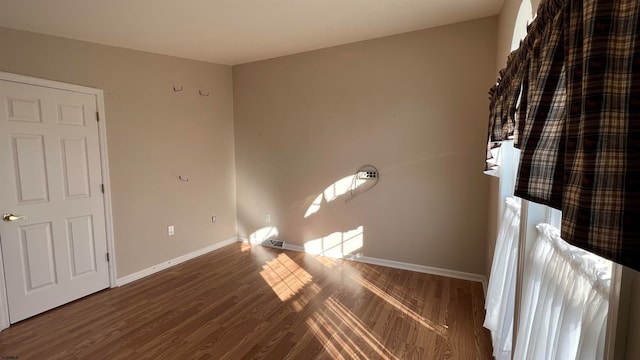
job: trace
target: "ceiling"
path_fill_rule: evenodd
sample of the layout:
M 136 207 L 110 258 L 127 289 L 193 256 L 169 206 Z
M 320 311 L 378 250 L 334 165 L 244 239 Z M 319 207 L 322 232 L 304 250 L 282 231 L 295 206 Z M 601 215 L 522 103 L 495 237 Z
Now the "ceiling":
M 504 0 L 54 0 L 0 0 L 0 26 L 175 56 L 229 65 L 239 64 L 395 34 L 495 15 L 499 13 Z

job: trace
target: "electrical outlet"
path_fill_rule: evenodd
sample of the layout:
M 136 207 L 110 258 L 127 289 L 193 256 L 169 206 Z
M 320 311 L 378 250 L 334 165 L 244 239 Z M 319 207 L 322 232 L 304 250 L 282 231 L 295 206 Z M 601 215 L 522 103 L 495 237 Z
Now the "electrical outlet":
M 265 221 L 266 223 L 270 223 L 271 221 L 271 217 L 270 213 L 265 213 Z
M 363 179 L 368 179 L 377 178 L 377 172 L 375 171 L 360 171 L 358 174 L 358 178 Z
M 168 236 L 173 236 L 175 232 L 175 229 L 173 225 L 169 225 L 171 226 L 168 226 L 167 230 L 168 234 Z
M 212 223 L 215 223 L 217 220 L 217 218 L 214 214 L 211 219 Z

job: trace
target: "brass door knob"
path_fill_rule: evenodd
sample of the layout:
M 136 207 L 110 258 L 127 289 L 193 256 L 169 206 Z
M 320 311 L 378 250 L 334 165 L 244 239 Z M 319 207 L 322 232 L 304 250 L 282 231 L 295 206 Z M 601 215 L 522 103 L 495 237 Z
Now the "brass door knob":
M 3 220 L 7 222 L 9 222 L 24 219 L 28 219 L 28 217 L 26 216 L 14 216 L 16 215 L 9 213 L 7 213 L 3 215 Z

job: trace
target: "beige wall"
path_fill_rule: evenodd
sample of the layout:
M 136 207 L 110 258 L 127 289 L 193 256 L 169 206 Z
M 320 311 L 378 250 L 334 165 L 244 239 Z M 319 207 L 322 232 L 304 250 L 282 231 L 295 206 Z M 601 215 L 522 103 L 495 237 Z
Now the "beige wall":
M 496 45 L 496 18 L 488 18 L 237 66 L 233 68 L 239 234 L 244 237 L 267 225 L 276 226 L 282 240 L 297 245 L 335 233 L 343 233 L 363 226 L 365 246 L 359 251 L 367 256 L 481 274 L 485 272 L 485 256 L 489 179 L 482 174 L 486 138 L 487 90 L 494 80 Z M 330 203 L 323 202 L 318 212 L 306 218 L 305 214 L 312 201 L 331 184 L 352 174 L 365 163 L 374 165 L 381 171 L 378 186 L 348 202 L 344 196 Z M 265 224 L 264 215 L 272 213 L 272 224 Z
M 491 18 L 352 44 L 234 67 L 233 92 L 230 67 L 13 30 L 0 27 L 0 70 L 103 89 L 105 94 L 118 276 L 121 277 L 236 235 L 233 101 L 235 105 L 239 231 L 244 237 L 264 225 L 264 213 L 269 211 L 284 240 L 296 244 L 364 226 L 364 255 L 475 273 L 485 273 L 485 252 L 489 179 L 481 174 L 482 151 L 486 129 L 486 91 L 494 79 L 496 19 Z M 336 180 L 352 174 L 359 166 L 370 163 L 378 167 L 381 177 L 378 186 L 348 203 L 344 197 L 323 206 L 317 213 L 305 219 L 304 214 L 314 198 Z M 176 235 L 168 238 L 165 226 L 176 225 Z M 210 97 L 197 96 L 198 89 L 212 92 Z M 172 85 L 183 85 L 184 92 L 173 93 Z M 191 178 L 188 183 L 178 181 L 178 173 Z M 217 224 L 209 222 L 212 215 L 217 215 Z
M 9 72 L 104 89 L 108 140 L 118 277 L 123 276 L 234 236 L 236 231 L 235 182 L 233 126 L 232 74 L 230 67 L 42 35 L 0 27 L 0 71 Z M 167 227 L 170 223 L 176 226 L 176 236 L 167 237 Z M 202 97 L 197 94 L 199 89 L 211 92 L 211 97 Z M 173 84 L 183 86 L 183 92 L 174 93 Z M 187 176 L 190 182 L 180 182 L 176 174 Z M 211 216 L 215 214 L 218 221 L 212 225 Z

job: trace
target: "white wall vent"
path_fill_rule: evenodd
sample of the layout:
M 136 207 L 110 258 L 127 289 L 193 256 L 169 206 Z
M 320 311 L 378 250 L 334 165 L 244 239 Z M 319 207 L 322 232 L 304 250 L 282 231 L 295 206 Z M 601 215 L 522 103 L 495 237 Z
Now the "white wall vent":
M 268 239 L 264 241 L 263 240 L 262 245 L 265 246 L 274 248 L 278 248 L 280 249 L 284 248 L 284 241 L 276 239 Z

